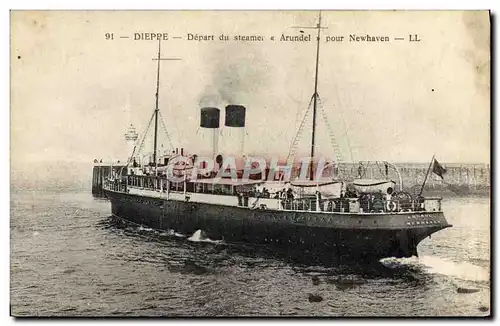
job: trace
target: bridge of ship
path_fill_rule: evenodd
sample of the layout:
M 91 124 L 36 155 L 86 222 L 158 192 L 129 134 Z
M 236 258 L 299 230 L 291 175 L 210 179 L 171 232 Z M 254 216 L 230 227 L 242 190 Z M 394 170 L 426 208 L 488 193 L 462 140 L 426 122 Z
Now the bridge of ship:
M 189 200 L 193 202 L 197 202 L 231 206 L 247 207 L 251 209 L 268 209 L 293 211 L 352 213 L 397 213 L 420 212 L 441 212 L 441 198 L 434 197 L 430 198 L 404 199 L 392 199 L 378 198 L 378 200 L 366 196 L 359 198 L 321 198 L 321 196 L 307 195 L 297 198 L 288 198 L 269 193 L 256 192 L 256 186 L 263 184 L 263 180 L 234 181 L 230 179 L 220 179 L 216 182 L 212 179 L 199 179 L 195 181 L 188 181 L 174 182 L 163 178 L 152 176 L 135 176 L 125 176 L 122 182 L 106 180 L 104 187 L 110 190 L 138 195 L 177 200 Z

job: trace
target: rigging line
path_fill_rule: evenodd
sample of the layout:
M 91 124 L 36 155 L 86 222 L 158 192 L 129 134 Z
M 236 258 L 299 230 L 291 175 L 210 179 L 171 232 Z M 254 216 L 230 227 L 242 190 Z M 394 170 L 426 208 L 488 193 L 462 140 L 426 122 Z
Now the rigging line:
M 345 130 L 344 133 L 346 139 L 347 145 L 349 152 L 351 162 L 354 162 L 353 157 L 352 150 L 349 139 L 347 127 L 343 113 L 342 109 L 340 105 L 338 105 L 339 110 L 343 124 Z M 339 99 L 339 93 L 337 88 L 335 88 L 337 99 Z
M 294 130 L 298 130 L 298 126 L 300 126 L 299 122 L 301 123 L 302 121 L 300 120 L 301 116 L 301 112 L 300 107 L 301 109 L 301 105 L 300 101 L 296 101 L 298 104 L 295 116 L 294 125 Z M 310 102 L 308 108 L 308 109 L 311 104 Z
M 318 100 L 320 104 L 320 107 L 323 118 L 329 135 L 331 144 L 335 152 L 336 153 L 334 153 L 337 159 L 337 163 L 343 160 L 341 150 L 334 133 L 332 129 L 331 128 L 328 118 L 324 109 L 323 103 L 319 97 L 318 96 Z
M 149 121 L 148 125 L 145 130 L 143 134 L 142 139 L 140 143 L 139 149 L 137 149 L 137 145 L 134 145 L 134 148 L 132 153 L 125 166 L 121 166 L 123 167 L 120 169 L 120 177 L 122 174 L 123 168 L 128 167 L 132 161 L 136 152 L 136 148 L 138 154 L 142 148 L 143 145 L 148 131 L 152 122 L 155 113 L 153 113 Z
M 343 112 L 342 105 L 341 107 L 340 102 L 339 91 L 337 87 L 335 87 L 335 91 L 337 96 L 337 99 L 339 99 L 339 106 L 338 106 L 340 110 L 339 110 L 343 124 L 345 132 L 346 141 L 348 146 L 350 157 L 351 162 L 354 162 L 353 153 L 352 155 L 352 150 L 348 133 L 348 129 L 347 126 Z M 350 108 L 350 99 L 348 105 Z
M 384 175 L 384 173 L 381 168 L 378 161 L 376 163 L 378 169 L 382 176 Z
M 152 122 L 155 115 L 155 113 L 154 111 L 151 117 L 143 135 L 142 140 L 140 144 L 139 148 L 137 152 L 139 154 L 142 149 L 143 146 L 147 135 L 150 128 Z
M 301 111 L 300 112 L 301 105 L 301 101 L 299 100 L 295 100 L 292 98 L 290 99 L 294 100 L 295 104 L 297 104 L 297 106 L 294 123 L 294 129 L 298 127 L 297 126 L 299 122 Z M 309 73 L 307 70 L 304 74 L 304 79 L 306 79 L 309 74 Z M 302 91 L 299 98 L 303 98 L 305 92 L 303 89 Z
M 169 134 L 166 125 L 164 118 L 163 120 L 163 116 L 161 112 L 161 110 L 159 113 L 162 124 L 163 127 L 169 144 L 170 145 L 170 149 L 174 149 L 174 147 Z
M 131 155 L 130 157 L 129 157 L 127 162 L 126 165 L 122 166 L 119 173 L 120 178 L 122 177 L 122 173 L 124 168 L 127 168 L 130 164 L 134 156 L 137 146 L 135 144 Z
M 305 113 L 302 120 L 298 130 L 292 142 L 286 161 L 289 159 L 292 153 L 293 152 L 299 137 L 304 124 L 308 116 L 308 114 L 311 108 L 311 104 L 313 100 L 314 95 L 313 95 L 310 100 L 309 105 L 308 103 L 308 108 Z
M 296 128 L 299 121 L 300 115 L 300 111 L 301 105 L 300 101 L 297 101 L 298 105 L 297 106 L 295 117 L 294 124 L 294 129 Z
M 334 153 L 337 159 L 337 161 L 341 161 L 342 160 L 342 156 L 340 152 L 340 148 L 336 140 L 336 138 L 331 128 L 325 111 L 323 107 L 323 102 L 322 102 L 320 97 L 318 95 L 318 100 L 320 109 L 330 138 L 330 141 L 335 153 Z

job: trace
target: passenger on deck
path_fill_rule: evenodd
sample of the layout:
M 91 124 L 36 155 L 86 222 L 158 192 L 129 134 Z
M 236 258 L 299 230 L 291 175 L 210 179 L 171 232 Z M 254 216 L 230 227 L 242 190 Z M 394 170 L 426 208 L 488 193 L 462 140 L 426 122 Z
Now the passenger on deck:
M 392 187 L 388 187 L 386 195 L 386 201 L 391 201 L 392 199 L 393 189 Z
M 425 198 L 423 196 L 419 195 L 417 195 L 415 199 L 416 206 L 415 209 L 417 211 L 423 211 L 427 210 L 425 208 L 424 202 L 425 204 Z
M 286 199 L 287 199 L 287 193 L 284 187 L 283 189 L 278 192 L 279 194 L 279 198 Z
M 357 195 L 356 190 L 349 187 L 348 187 L 345 193 L 345 197 L 348 198 L 355 198 L 359 197 Z
M 293 200 L 294 196 L 293 194 L 293 190 L 290 188 L 286 191 L 286 195 L 287 199 Z

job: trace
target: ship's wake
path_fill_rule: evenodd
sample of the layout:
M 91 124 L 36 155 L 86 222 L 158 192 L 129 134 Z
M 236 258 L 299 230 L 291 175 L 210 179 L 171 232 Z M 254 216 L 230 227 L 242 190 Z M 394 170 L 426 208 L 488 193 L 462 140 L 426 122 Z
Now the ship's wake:
M 204 242 L 208 243 L 219 244 L 223 242 L 222 240 L 213 240 L 209 238 L 203 230 L 198 229 L 198 230 L 194 232 L 192 236 L 187 239 L 188 241 L 195 242 Z
M 169 229 L 168 231 L 160 233 L 159 236 L 173 237 L 184 238 L 186 237 L 186 235 L 179 233 L 172 229 Z
M 481 282 L 489 282 L 490 278 L 489 270 L 484 267 L 475 265 L 468 262 L 455 262 L 444 258 L 433 256 L 425 256 L 417 257 L 413 256 L 409 258 L 393 258 L 395 257 L 381 259 L 380 262 L 387 267 L 392 268 L 397 268 L 405 266 L 420 268 L 430 274 L 442 275 L 466 281 Z

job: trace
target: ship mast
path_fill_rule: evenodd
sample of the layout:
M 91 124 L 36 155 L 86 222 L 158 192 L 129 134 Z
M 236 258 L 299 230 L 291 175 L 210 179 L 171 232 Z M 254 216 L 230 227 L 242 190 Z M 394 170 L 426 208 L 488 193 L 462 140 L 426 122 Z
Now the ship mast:
M 157 79 L 156 86 L 155 103 L 154 118 L 155 122 L 154 127 L 154 151 L 153 156 L 155 168 L 155 176 L 157 175 L 158 161 L 157 155 L 158 149 L 157 150 L 158 136 L 158 126 L 159 104 L 159 97 L 160 75 L 160 60 L 181 60 L 181 58 L 161 58 L 161 39 L 158 39 L 158 57 L 152 59 L 158 61 L 157 66 Z M 162 119 L 163 123 L 166 123 L 163 121 Z M 167 136 L 168 138 L 168 133 Z M 170 137 L 169 140 L 170 142 Z
M 158 123 L 159 101 L 159 86 L 160 68 L 160 64 L 161 58 L 160 60 L 161 46 L 161 40 L 159 39 L 158 47 L 157 70 L 156 96 L 155 106 L 155 110 L 154 137 L 154 149 L 153 158 L 155 165 L 155 177 L 157 174 L 158 163 L 157 156 L 157 149 L 158 127 Z
M 316 54 L 315 77 L 314 89 L 313 100 L 313 106 L 312 129 L 311 147 L 310 156 L 311 160 L 310 165 L 310 180 L 314 180 L 314 166 L 315 144 L 316 122 L 317 101 L 318 95 L 317 89 L 318 87 L 318 81 L 319 59 L 320 36 L 321 26 L 321 10 L 319 16 L 319 20 L 316 28 L 317 28 L 318 32 L 317 37 L 317 50 Z

